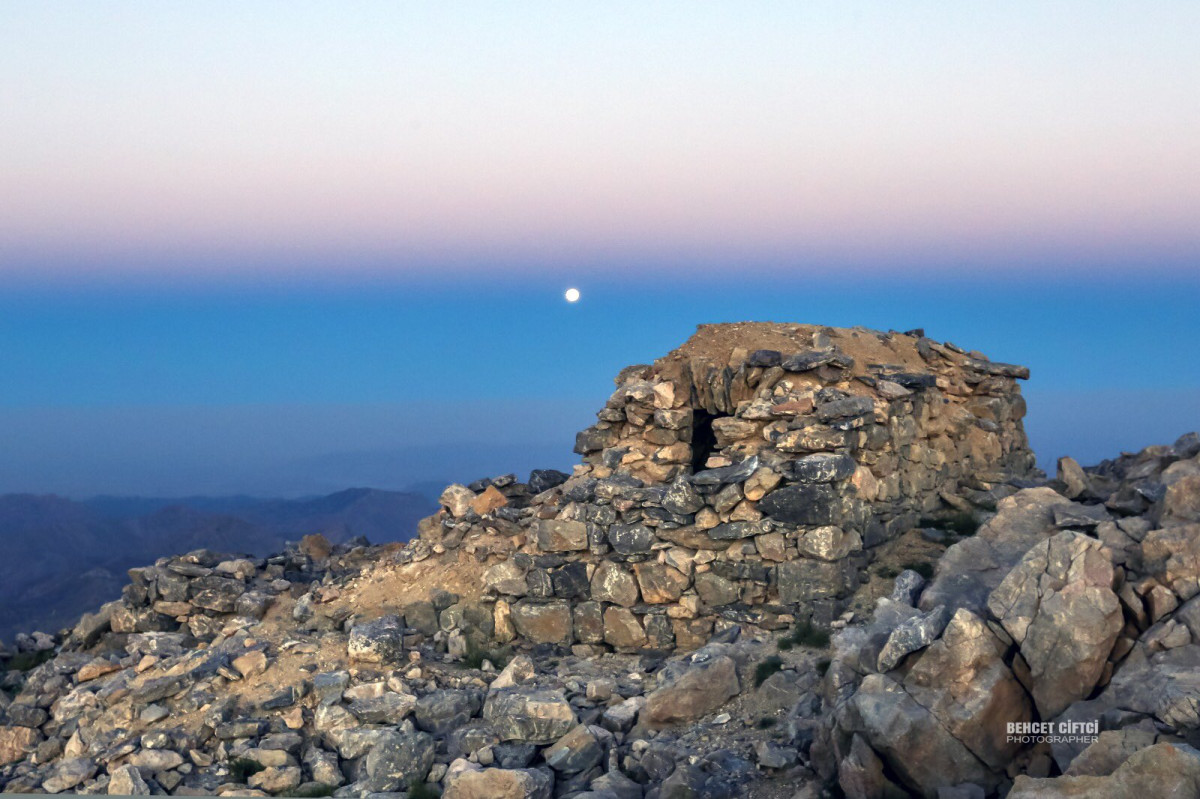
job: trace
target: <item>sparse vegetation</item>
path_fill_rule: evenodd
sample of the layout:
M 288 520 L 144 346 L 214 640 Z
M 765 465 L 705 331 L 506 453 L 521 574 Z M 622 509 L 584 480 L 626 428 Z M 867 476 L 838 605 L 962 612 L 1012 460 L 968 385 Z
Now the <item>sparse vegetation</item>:
M 415 779 L 409 784 L 408 795 L 408 799 L 439 799 L 440 793 L 428 784 L 420 780 Z
M 815 667 L 818 674 L 824 676 L 827 672 L 831 664 L 831 660 L 827 658 L 823 658 L 817 662 Z
M 767 716 L 759 719 L 756 723 L 756 727 L 759 729 L 769 729 L 775 727 L 778 720 L 774 717 Z
M 797 645 L 819 648 L 828 647 L 831 633 L 814 625 L 808 621 L 796 624 L 792 629 L 779 643 L 779 649 L 785 651 Z
M 335 790 L 334 786 L 322 783 L 310 783 L 297 788 L 287 795 L 294 797 L 323 797 L 332 796 Z
M 512 657 L 512 647 L 502 647 L 494 649 L 488 649 L 481 647 L 472 639 L 468 639 L 467 650 L 462 662 L 467 667 L 473 669 L 481 669 L 485 660 L 489 662 L 498 670 L 503 668 Z
M 231 776 L 236 782 L 245 783 L 252 775 L 264 770 L 264 766 L 255 760 L 240 757 L 229 761 L 228 766 Z
M 883 579 L 893 579 L 898 576 L 899 571 L 893 567 L 886 565 L 882 565 L 876 568 L 876 574 Z
M 46 662 L 55 656 L 55 651 L 52 649 L 33 652 L 24 652 L 15 654 L 8 662 L 5 667 L 7 669 L 22 672 L 27 672 Z
M 934 568 L 932 564 L 927 562 L 920 562 L 914 561 L 903 564 L 903 569 L 911 570 L 917 573 L 927 580 L 931 579 L 934 572 Z
M 761 686 L 769 677 L 779 671 L 783 668 L 783 660 L 777 655 L 773 655 L 766 658 L 756 666 L 754 679 L 756 688 Z
M 922 518 L 919 523 L 921 527 L 932 528 L 942 530 L 958 538 L 971 537 L 979 530 L 979 523 L 971 513 L 965 512 L 956 512 L 945 516 Z

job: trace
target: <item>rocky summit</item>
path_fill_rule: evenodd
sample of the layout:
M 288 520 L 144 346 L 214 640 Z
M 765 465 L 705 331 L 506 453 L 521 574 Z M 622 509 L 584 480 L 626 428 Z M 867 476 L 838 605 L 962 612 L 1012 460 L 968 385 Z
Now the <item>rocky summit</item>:
M 910 332 L 747 323 L 706 326 L 660 361 L 621 370 L 615 391 L 575 444 L 581 461 L 570 474 L 547 469 L 450 486 L 410 543 L 373 546 L 361 539 L 335 545 L 314 534 L 267 558 L 199 550 L 131 570 L 122 596 L 61 633 L 22 636 L 0 655 L 0 784 L 5 792 L 114 794 L 681 799 L 688 797 L 1200 797 L 1200 546 L 1200 435 L 1086 467 L 1064 457 L 1052 479 L 1037 470 L 1022 427 L 1025 369 Z

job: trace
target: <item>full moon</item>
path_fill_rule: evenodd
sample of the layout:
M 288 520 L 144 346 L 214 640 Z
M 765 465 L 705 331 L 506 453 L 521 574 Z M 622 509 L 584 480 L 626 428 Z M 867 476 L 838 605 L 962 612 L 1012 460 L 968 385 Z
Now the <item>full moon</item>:
M 567 302 L 574 303 L 580 299 L 580 293 L 578 289 L 574 288 L 569 288 L 564 295 Z

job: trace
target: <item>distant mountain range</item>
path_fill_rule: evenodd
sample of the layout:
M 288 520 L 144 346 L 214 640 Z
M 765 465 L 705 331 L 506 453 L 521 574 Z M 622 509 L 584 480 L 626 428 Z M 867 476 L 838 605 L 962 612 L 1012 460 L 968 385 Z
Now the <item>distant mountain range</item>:
M 203 548 L 229 552 L 263 555 L 281 550 L 287 542 L 318 531 L 337 543 L 362 534 L 373 542 L 406 541 L 415 535 L 417 521 L 437 509 L 433 501 L 422 494 L 358 488 L 323 496 L 293 500 L 261 499 L 243 496 L 164 499 L 108 496 L 78 501 L 54 495 L 0 494 L 0 640 L 10 641 L 17 632 L 36 630 L 53 631 L 73 623 L 79 615 L 119 596 L 129 568 L 146 565 L 163 556 Z

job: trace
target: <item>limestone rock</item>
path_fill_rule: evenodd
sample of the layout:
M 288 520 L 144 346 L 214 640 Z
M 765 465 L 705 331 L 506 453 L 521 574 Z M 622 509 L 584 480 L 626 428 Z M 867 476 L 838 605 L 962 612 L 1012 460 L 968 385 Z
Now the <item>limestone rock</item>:
M 907 655 L 929 646 L 942 632 L 950 618 L 949 611 L 942 605 L 928 612 L 904 621 L 892 631 L 879 655 L 878 667 L 881 672 L 891 671 Z
M 378 736 L 365 757 L 364 766 L 367 778 L 364 782 L 367 789 L 373 792 L 394 791 L 404 789 L 413 781 L 424 781 L 435 758 L 435 747 L 433 737 L 423 732 L 405 733 L 388 730 Z
M 634 570 L 643 600 L 651 604 L 665 604 L 677 601 L 690 582 L 686 575 L 667 565 L 655 562 L 635 563 Z
M 534 769 L 514 769 L 487 768 L 478 770 L 463 770 L 449 780 L 442 799 L 551 799 L 553 792 L 553 779 L 544 772 Z
M 439 498 L 439 503 L 455 518 L 461 518 L 471 511 L 475 498 L 475 493 L 465 486 L 458 484 L 450 484 L 442 493 Z
M 1009 646 L 993 632 L 984 621 L 965 609 L 959 609 L 949 623 L 940 638 L 928 647 L 903 679 L 904 689 L 977 757 L 992 769 L 1001 770 L 1021 747 L 1007 741 L 1007 724 L 1032 720 L 1032 702 L 1004 661 Z
M 573 774 L 592 768 L 600 762 L 604 753 L 604 749 L 592 731 L 584 724 L 575 727 L 546 750 L 543 754 L 547 764 L 560 773 Z
M 572 639 L 572 613 L 570 604 L 566 601 L 536 602 L 525 600 L 512 605 L 512 621 L 517 633 L 535 643 L 549 643 L 569 645 Z
M 934 577 L 921 596 L 920 606 L 924 611 L 943 604 L 952 610 L 964 607 L 979 615 L 986 610 L 988 597 L 1031 547 L 1059 531 L 1054 524 L 1053 508 L 1067 505 L 1071 502 L 1051 489 L 1042 487 L 1022 490 L 998 502 L 996 515 L 981 527 L 977 534 L 950 546 L 937 564 Z
M 864 678 L 858 690 L 839 713 L 838 726 L 848 734 L 859 733 L 881 757 L 894 773 L 910 788 L 925 795 L 933 795 L 937 789 L 968 782 L 991 787 L 997 783 L 997 778 L 959 739 L 955 738 L 929 710 L 913 699 L 898 682 L 883 674 L 870 674 Z
M 608 560 L 600 562 L 597 567 L 590 582 L 591 595 L 594 600 L 614 603 L 626 607 L 632 607 L 639 600 L 639 591 L 634 577 L 623 566 Z
M 657 689 L 647 697 L 643 715 L 651 725 L 660 726 L 676 722 L 694 720 L 714 710 L 731 698 L 739 693 L 741 689 L 734 661 L 725 654 L 692 663 L 682 675 L 672 683 Z
M 1187 600 L 1200 593 L 1200 524 L 1185 524 L 1150 531 L 1146 534 L 1141 546 L 1143 565 L 1145 572 L 1170 588 L 1180 599 Z
M 987 605 L 1019 647 L 1030 670 L 1033 697 L 1042 718 L 1053 718 L 1073 702 L 1087 696 L 1101 676 L 1107 658 L 1123 625 L 1120 603 L 1112 588 L 1114 574 L 1108 550 L 1097 540 L 1067 530 L 1034 546 L 993 592 Z
M 825 525 L 806 532 L 797 542 L 800 553 L 805 556 L 831 562 L 841 560 L 851 553 L 862 549 L 862 541 L 857 531 L 851 530 L 847 532 L 836 526 Z
M 123 765 L 111 772 L 107 791 L 109 795 L 128 796 L 152 795 L 150 789 L 137 768 L 131 765 Z
M 561 519 L 542 519 L 536 521 L 533 528 L 534 537 L 539 549 L 545 552 L 559 552 L 582 551 L 588 548 L 587 526 L 583 522 Z
M 1200 797 L 1200 752 L 1187 745 L 1161 743 L 1136 752 L 1109 776 L 1062 776 L 1053 778 L 1035 779 L 1024 776 L 1016 777 L 1008 799 L 1066 799 L 1070 797 L 1105 797 L 1109 799 L 1146 799 L 1150 797 Z
M 38 730 L 30 727 L 20 726 L 0 726 L 0 766 L 23 759 L 27 751 L 31 749 L 43 738 Z
M 391 662 L 399 659 L 403 646 L 403 627 L 399 618 L 393 614 L 375 620 L 358 624 L 351 631 L 348 642 L 348 655 L 353 660 L 377 663 Z
M 503 741 L 519 741 L 544 745 L 551 743 L 569 732 L 578 722 L 574 711 L 561 691 L 545 690 L 517 687 L 490 693 L 482 710 L 484 719 L 490 722 Z

